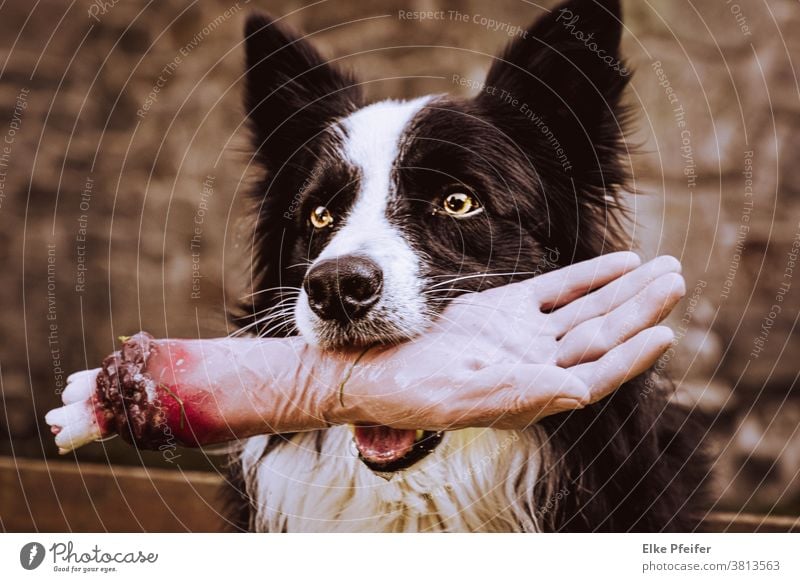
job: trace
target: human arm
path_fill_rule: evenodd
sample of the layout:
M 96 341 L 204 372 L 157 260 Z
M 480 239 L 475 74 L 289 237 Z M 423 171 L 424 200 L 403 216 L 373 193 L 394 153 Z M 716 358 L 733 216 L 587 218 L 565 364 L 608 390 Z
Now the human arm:
M 63 396 L 64 406 L 47 413 L 61 453 L 114 433 L 145 448 L 156 448 L 164 438 L 192 446 L 221 442 L 254 435 L 319 429 L 338 424 L 380 424 L 393 427 L 437 430 L 476 426 L 521 428 L 546 416 L 594 403 L 651 366 L 672 341 L 672 331 L 657 325 L 685 292 L 677 261 L 666 257 L 641 266 L 633 253 L 614 253 L 525 281 L 456 299 L 430 331 L 404 344 L 355 351 L 323 352 L 297 338 L 228 338 L 208 340 L 156 340 L 142 333 L 127 340 L 122 349 L 106 359 L 102 368 L 72 375 Z

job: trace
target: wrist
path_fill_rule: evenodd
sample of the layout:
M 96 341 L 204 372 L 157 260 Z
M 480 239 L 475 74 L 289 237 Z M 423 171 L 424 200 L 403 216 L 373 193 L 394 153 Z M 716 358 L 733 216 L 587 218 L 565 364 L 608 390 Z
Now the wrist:
M 106 358 L 97 377 L 95 388 L 91 400 L 96 420 L 102 435 L 119 434 L 126 442 L 148 449 L 157 448 L 164 439 L 164 431 L 160 429 L 168 422 L 168 412 L 159 400 L 161 389 L 147 372 L 148 361 L 158 353 L 158 348 L 152 336 L 144 332 L 140 332 L 124 341 L 119 351 L 115 352 Z
M 320 360 L 320 380 L 324 387 L 324 397 L 322 401 L 323 416 L 329 426 L 370 420 L 365 417 L 362 410 L 364 402 L 364 386 L 385 384 L 387 379 L 375 378 L 372 370 L 379 369 L 374 364 L 375 359 L 381 357 L 387 350 L 379 346 L 368 346 L 360 348 L 350 349 L 334 352 L 318 352 Z
M 307 345 L 302 355 L 302 366 L 306 375 L 303 381 L 304 391 L 311 395 L 311 408 L 315 417 L 319 419 L 328 427 L 348 423 L 348 414 L 342 400 L 342 388 L 346 383 L 347 376 L 352 373 L 352 365 L 359 354 L 348 352 L 326 352 L 314 346 Z

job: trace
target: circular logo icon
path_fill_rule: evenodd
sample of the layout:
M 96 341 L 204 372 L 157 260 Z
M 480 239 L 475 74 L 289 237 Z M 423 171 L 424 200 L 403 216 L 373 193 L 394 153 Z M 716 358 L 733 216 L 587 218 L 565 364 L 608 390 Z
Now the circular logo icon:
M 45 549 L 43 545 L 37 542 L 30 542 L 23 546 L 20 552 L 20 562 L 23 568 L 27 570 L 32 570 L 41 565 L 45 557 Z

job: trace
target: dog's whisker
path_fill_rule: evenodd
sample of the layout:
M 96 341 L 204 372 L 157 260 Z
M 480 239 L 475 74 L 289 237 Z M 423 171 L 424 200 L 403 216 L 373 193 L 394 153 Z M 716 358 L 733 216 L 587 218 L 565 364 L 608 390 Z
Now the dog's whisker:
M 440 327 L 444 323 L 461 328 L 463 328 L 463 324 L 443 314 L 431 313 L 426 313 L 432 320 L 432 327 Z
M 287 320 L 259 333 L 257 337 L 266 337 L 273 333 L 279 331 L 289 325 L 293 324 L 293 320 Z
M 313 262 L 309 261 L 310 262 L 303 262 L 294 264 L 287 267 L 286 266 L 287 269 L 312 266 Z
M 482 275 L 509 274 L 504 272 L 502 273 L 494 273 L 491 271 L 475 271 L 467 272 L 455 271 L 457 272 L 434 274 L 436 275 L 427 275 L 426 278 L 432 279 L 437 278 L 454 277 L 458 277 L 468 275 Z M 518 271 L 514 271 L 513 274 L 517 274 L 521 275 L 526 274 L 533 274 L 532 272 Z
M 268 312 L 276 310 L 283 305 L 289 302 L 296 301 L 298 296 L 294 295 L 292 296 L 288 296 L 282 299 L 276 304 L 259 311 L 252 315 L 257 315 Z
M 296 301 L 296 297 L 287 297 L 276 304 L 258 311 L 246 314 L 246 317 L 251 318 L 255 318 L 274 311 L 286 306 L 284 305 L 289 302 Z
M 446 294 L 447 293 L 454 292 L 473 293 L 477 291 L 473 289 L 467 289 L 459 288 L 451 287 L 453 288 L 431 289 L 422 292 L 422 294 L 426 296 L 433 297 Z
M 490 273 L 482 273 L 453 278 L 453 279 L 437 283 L 431 286 L 431 289 L 450 284 L 458 281 L 477 278 L 481 278 L 514 276 L 534 275 L 538 273 L 534 272 L 512 272 Z
M 267 324 L 268 325 L 277 319 L 291 317 L 294 312 L 294 305 L 286 306 L 282 309 L 274 313 L 269 314 L 243 326 L 229 335 L 228 337 L 237 337 L 246 333 L 253 328 Z
M 300 287 L 294 286 L 272 286 L 274 287 L 265 288 L 258 291 L 252 294 L 254 294 L 263 293 L 275 290 L 287 289 L 290 290 L 300 291 Z
M 282 325 L 289 321 L 291 318 L 289 313 L 282 313 L 268 319 L 263 319 L 253 323 L 255 323 L 254 327 L 278 326 Z M 266 332 L 261 331 L 258 335 L 261 335 Z M 272 329 L 272 327 L 267 328 L 267 332 Z
M 285 294 L 289 292 L 295 292 L 299 294 L 301 290 L 299 287 L 287 286 L 279 286 L 261 290 L 251 293 L 242 296 L 243 299 L 247 298 L 254 297 L 261 294 L 267 293 L 272 291 L 285 290 L 280 292 L 281 295 Z
M 448 273 L 432 275 L 427 275 L 427 278 L 432 279 L 439 278 L 452 277 L 456 277 L 464 275 L 480 274 L 485 273 L 482 271 L 475 271 L 471 272 L 462 272 Z

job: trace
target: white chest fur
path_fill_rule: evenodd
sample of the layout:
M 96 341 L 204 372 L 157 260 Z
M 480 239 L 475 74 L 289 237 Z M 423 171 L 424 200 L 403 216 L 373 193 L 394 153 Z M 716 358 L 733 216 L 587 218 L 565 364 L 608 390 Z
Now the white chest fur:
M 302 433 L 261 458 L 269 436 L 253 437 L 246 442 L 241 457 L 249 495 L 255 508 L 253 527 L 258 531 L 320 532 L 523 531 L 538 531 L 535 514 L 534 489 L 541 465 L 541 440 L 534 431 L 519 432 L 488 429 L 470 429 L 448 432 L 434 452 L 408 470 L 397 473 L 389 481 L 375 474 L 357 458 L 349 427 L 336 427 L 322 433 Z

